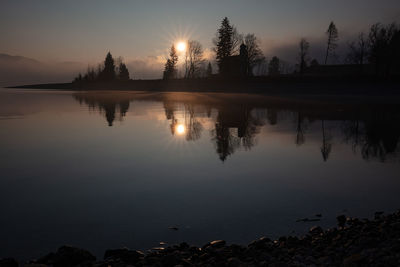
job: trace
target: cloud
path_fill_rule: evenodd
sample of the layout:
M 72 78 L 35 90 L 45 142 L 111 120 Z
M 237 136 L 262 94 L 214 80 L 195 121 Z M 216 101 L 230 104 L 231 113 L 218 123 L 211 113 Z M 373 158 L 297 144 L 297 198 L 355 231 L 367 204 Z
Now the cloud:
M 165 58 L 162 56 L 148 56 L 147 58 L 143 59 L 137 59 L 126 62 L 126 64 L 130 73 L 131 78 L 134 79 L 158 79 L 162 78 L 162 74 L 165 62 Z
M 37 83 L 46 83 L 69 82 L 80 72 L 86 69 L 87 65 L 79 62 L 62 62 L 48 63 L 25 57 L 19 56 L 13 56 L 5 54 L 0 54 L 0 86 L 7 86 Z

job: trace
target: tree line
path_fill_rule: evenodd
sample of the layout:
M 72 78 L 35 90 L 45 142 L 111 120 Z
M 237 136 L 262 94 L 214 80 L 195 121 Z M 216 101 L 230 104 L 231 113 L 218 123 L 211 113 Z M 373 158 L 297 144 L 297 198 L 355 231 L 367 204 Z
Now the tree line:
M 82 75 L 81 72 L 74 80 L 74 82 L 80 82 L 85 81 L 89 82 L 102 81 L 128 81 L 130 78 L 129 72 L 126 66 L 122 61 L 122 58 L 114 59 L 110 52 L 108 52 L 105 59 L 103 64 L 99 64 L 96 68 L 88 66 L 86 73 Z
M 223 76 L 229 69 L 229 57 L 240 55 L 240 46 L 244 44 L 246 59 L 244 66 L 247 70 L 247 76 L 253 76 L 256 69 L 259 75 L 277 75 L 291 72 L 293 73 L 304 74 L 309 67 L 332 64 L 338 57 L 336 51 L 339 45 L 339 32 L 334 22 L 330 22 L 326 31 L 326 48 L 324 56 L 323 64 L 320 64 L 317 59 L 311 59 L 310 54 L 310 42 L 305 38 L 301 38 L 298 44 L 299 53 L 293 68 L 288 67 L 288 64 L 276 56 L 273 56 L 268 63 L 260 47 L 260 40 L 253 34 L 239 34 L 236 27 L 225 17 L 222 21 L 214 39 L 213 39 L 215 58 L 218 69 L 216 73 Z M 368 34 L 361 32 L 355 40 L 348 43 L 347 53 L 344 58 L 344 64 L 359 65 L 361 74 L 363 65 L 368 64 L 373 66 L 375 70 L 375 74 L 381 76 L 388 76 L 399 72 L 400 66 L 400 28 L 395 22 L 387 25 L 377 23 L 371 26 Z M 200 43 L 196 41 L 188 41 L 188 47 L 185 57 L 185 71 L 184 78 L 208 77 L 213 74 L 211 62 L 208 62 L 207 70 L 204 72 L 204 66 L 203 51 Z M 170 56 L 166 61 L 163 78 L 166 79 L 173 79 L 178 78 L 177 69 L 178 57 L 174 45 L 170 49 Z
M 321 65 L 317 59 L 310 59 L 310 42 L 305 38 L 301 38 L 298 44 L 298 55 L 294 66 L 282 60 L 276 56 L 272 56 L 268 62 L 260 47 L 260 41 L 253 33 L 245 34 L 240 34 L 235 26 L 225 16 L 213 39 L 213 51 L 215 55 L 215 63 L 218 68 L 214 72 L 212 63 L 204 58 L 204 50 L 200 42 L 195 40 L 187 40 L 183 56 L 179 57 L 175 45 L 171 46 L 169 55 L 164 66 L 163 79 L 167 80 L 181 78 L 190 79 L 204 77 L 210 77 L 216 74 L 223 76 L 229 73 L 234 57 L 236 61 L 240 61 L 240 67 L 247 76 L 262 75 L 268 74 L 272 76 L 291 73 L 303 74 L 312 67 Z M 371 26 L 368 33 L 360 32 L 354 41 L 347 43 L 348 51 L 344 59 L 344 64 L 358 65 L 362 74 L 363 66 L 367 64 L 373 66 L 375 74 L 379 76 L 388 76 L 400 73 L 400 27 L 395 23 L 385 25 L 377 23 Z M 104 61 L 95 68 L 89 66 L 85 74 L 79 74 L 74 81 L 112 81 L 119 80 L 124 81 L 130 79 L 128 69 L 119 57 L 116 61 L 109 51 Z M 326 48 L 324 56 L 323 65 L 332 64 L 338 57 L 336 53 L 339 43 L 339 32 L 333 20 L 326 29 Z M 178 60 L 183 60 L 182 64 L 183 68 L 182 74 L 178 75 Z

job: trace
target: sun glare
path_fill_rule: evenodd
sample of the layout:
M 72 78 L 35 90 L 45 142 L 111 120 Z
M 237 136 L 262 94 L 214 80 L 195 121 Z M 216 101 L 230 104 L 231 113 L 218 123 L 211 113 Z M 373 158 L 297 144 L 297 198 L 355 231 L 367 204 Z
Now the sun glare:
M 180 52 L 184 52 L 186 49 L 186 42 L 181 41 L 176 44 L 176 49 Z
M 182 124 L 180 124 L 176 126 L 176 130 L 177 134 L 181 135 L 185 133 L 185 126 Z

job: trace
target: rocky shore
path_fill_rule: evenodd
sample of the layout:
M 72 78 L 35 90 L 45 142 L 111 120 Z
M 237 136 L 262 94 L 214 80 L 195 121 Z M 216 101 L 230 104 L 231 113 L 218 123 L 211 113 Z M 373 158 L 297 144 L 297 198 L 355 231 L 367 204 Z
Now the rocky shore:
M 342 215 L 337 217 L 338 224 L 336 228 L 324 230 L 318 226 L 312 227 L 307 235 L 300 237 L 293 236 L 281 237 L 277 240 L 271 240 L 267 237 L 263 237 L 245 246 L 229 244 L 222 240 L 211 241 L 202 247 L 191 246 L 185 243 L 172 246 L 166 246 L 162 243 L 157 247 L 144 253 L 140 251 L 127 249 L 113 249 L 105 251 L 104 260 L 97 260 L 89 251 L 66 246 L 60 247 L 57 252 L 49 254 L 37 260 L 31 261 L 21 266 L 33 267 L 58 266 L 95 266 L 99 267 L 116 266 L 321 266 L 400 266 L 400 211 L 387 215 L 377 212 L 372 220 L 351 218 Z M 18 266 L 18 262 L 13 259 L 1 259 L 0 267 Z

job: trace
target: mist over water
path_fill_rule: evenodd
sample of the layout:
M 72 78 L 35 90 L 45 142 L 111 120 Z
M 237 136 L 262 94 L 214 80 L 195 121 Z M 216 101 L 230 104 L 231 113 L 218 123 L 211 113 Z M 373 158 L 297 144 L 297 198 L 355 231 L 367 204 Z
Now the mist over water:
M 327 227 L 334 226 L 337 214 L 370 218 L 377 210 L 394 211 L 400 202 L 398 191 L 400 185 L 399 172 L 400 109 L 397 100 L 382 97 L 355 99 L 349 97 L 329 99 L 310 97 L 301 99 L 229 94 L 118 92 L 79 92 L 12 90 L 0 89 L 0 209 L 2 213 L 0 224 L 0 257 L 12 256 L 20 259 L 37 258 L 65 244 L 86 248 L 101 258 L 105 249 L 125 246 L 136 249 L 148 249 L 163 241 L 171 244 L 184 241 L 192 244 L 201 245 L 210 240 L 220 239 L 243 244 L 261 236 L 275 237 L 286 234 L 301 234 L 315 224 Z M 295 222 L 302 218 L 315 218 L 315 214 L 322 214 L 321 222 Z M 169 230 L 171 226 L 179 227 L 178 231 Z

